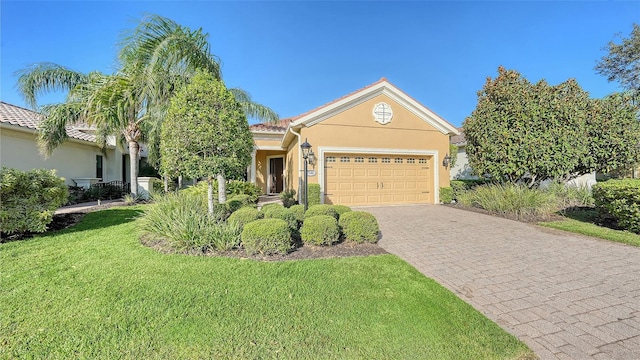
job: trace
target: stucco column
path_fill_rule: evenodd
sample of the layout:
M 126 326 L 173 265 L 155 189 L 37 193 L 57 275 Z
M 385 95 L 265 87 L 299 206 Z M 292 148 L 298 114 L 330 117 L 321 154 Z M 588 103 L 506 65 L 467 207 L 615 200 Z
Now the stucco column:
M 251 167 L 250 170 L 250 182 L 255 184 L 256 182 L 256 155 L 257 149 L 256 151 L 255 147 L 252 153 Z

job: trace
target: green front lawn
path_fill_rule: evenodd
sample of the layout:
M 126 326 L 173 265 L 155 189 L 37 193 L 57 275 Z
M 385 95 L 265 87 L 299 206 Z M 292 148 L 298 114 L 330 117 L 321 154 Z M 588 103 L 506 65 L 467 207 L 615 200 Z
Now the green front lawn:
M 0 358 L 180 358 L 387 359 L 515 359 L 534 358 L 528 348 L 447 290 L 393 255 L 352 258 L 272 262 L 224 258 L 162 254 L 139 244 L 135 218 L 140 208 L 116 208 L 87 215 L 82 223 L 64 231 L 27 240 L 0 244 Z
M 578 210 L 567 212 L 565 220 L 538 223 L 539 225 L 589 236 L 626 244 L 636 246 L 640 246 L 640 235 L 629 232 L 630 231 L 617 230 L 597 225 L 597 214 L 595 210 Z

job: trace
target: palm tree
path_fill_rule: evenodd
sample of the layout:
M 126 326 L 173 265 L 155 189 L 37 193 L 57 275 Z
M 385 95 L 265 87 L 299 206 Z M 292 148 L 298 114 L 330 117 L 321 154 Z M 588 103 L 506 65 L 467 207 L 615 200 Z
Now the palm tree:
M 177 88 L 186 84 L 199 68 L 209 72 L 217 79 L 221 79 L 219 59 L 211 54 L 207 35 L 200 29 L 193 31 L 161 16 L 151 15 L 144 18 L 139 25 L 123 38 L 119 55 L 119 68 L 113 75 L 107 75 L 97 72 L 83 74 L 59 65 L 48 63 L 37 64 L 19 71 L 18 89 L 30 106 L 36 109 L 38 95 L 57 90 L 69 91 L 65 102 L 42 107 L 41 111 L 44 116 L 40 125 L 39 143 L 42 152 L 47 156 L 67 139 L 65 127 L 77 123 L 85 123 L 95 127 L 99 146 L 104 147 L 108 134 L 116 135 L 119 144 L 128 143 L 130 157 L 131 191 L 137 196 L 138 155 L 141 141 L 148 143 L 150 162 L 157 164 L 159 157 L 159 130 L 165 118 L 171 97 Z M 278 115 L 268 107 L 252 102 L 249 94 L 239 89 L 233 89 L 234 94 L 249 117 L 255 117 L 268 122 L 278 121 Z M 222 189 L 220 201 L 224 203 L 224 177 L 220 181 Z

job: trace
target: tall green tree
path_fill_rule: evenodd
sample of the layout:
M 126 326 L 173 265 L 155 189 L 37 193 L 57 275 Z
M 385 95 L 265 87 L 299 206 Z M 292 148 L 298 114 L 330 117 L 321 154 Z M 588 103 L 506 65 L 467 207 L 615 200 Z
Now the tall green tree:
M 536 84 L 531 83 L 517 72 L 500 67 L 496 79 L 488 78 L 482 90 L 478 92 L 478 105 L 471 115 L 464 122 L 465 137 L 467 141 L 466 149 L 471 167 L 480 175 L 487 175 L 496 180 L 516 183 L 524 181 L 530 186 L 534 186 L 544 179 L 567 179 L 574 175 L 572 170 L 579 165 L 579 157 L 587 151 L 586 140 L 582 133 L 580 124 L 584 122 L 584 110 L 588 105 L 588 96 L 572 79 L 553 88 L 543 80 Z
M 622 42 L 618 44 L 612 41 L 608 43 L 605 49 L 609 52 L 598 63 L 595 68 L 598 73 L 607 77 L 609 81 L 616 81 L 624 88 L 636 92 L 640 92 L 640 25 L 634 23 L 630 36 L 627 38 L 621 38 Z
M 483 88 L 478 94 L 478 105 L 471 115 L 463 122 L 467 145 L 466 149 L 470 164 L 477 174 L 486 175 L 499 181 L 514 182 L 524 182 L 530 186 L 536 186 L 543 180 L 550 179 L 565 182 L 580 175 L 596 171 L 602 171 L 638 161 L 639 151 L 636 140 L 640 131 L 633 107 L 620 96 L 611 96 L 604 99 L 593 99 L 572 79 L 553 87 L 544 81 L 533 84 L 517 72 L 500 67 L 496 79 L 488 78 Z
M 210 52 L 208 37 L 201 29 L 193 31 L 161 16 L 151 15 L 144 18 L 136 28 L 126 33 L 122 40 L 117 71 L 110 75 L 97 73 L 84 74 L 59 65 L 48 63 L 37 64 L 19 71 L 18 89 L 30 106 L 37 108 L 38 95 L 53 91 L 66 91 L 68 95 L 63 103 L 43 106 L 40 111 L 44 116 L 41 123 L 39 141 L 42 152 L 48 156 L 68 138 L 64 127 L 78 123 L 85 123 L 95 127 L 99 144 L 104 146 L 108 135 L 116 135 L 119 144 L 128 146 L 131 159 L 130 163 L 131 185 L 132 193 L 137 194 L 138 155 L 141 141 L 148 145 L 150 162 L 157 166 L 159 157 L 160 128 L 166 116 L 170 100 L 175 90 L 188 82 L 197 69 L 204 69 L 217 79 L 221 79 L 219 59 Z M 264 121 L 274 122 L 278 120 L 277 114 L 269 108 L 253 102 L 248 94 L 240 89 L 234 89 L 234 93 L 247 113 Z
M 182 174 L 194 178 L 206 177 L 208 182 L 208 195 L 209 213 L 213 213 L 213 179 L 217 176 L 219 185 L 224 183 L 224 174 L 246 168 L 250 162 L 253 149 L 253 140 L 244 111 L 232 92 L 226 88 L 224 84 L 208 72 L 200 71 L 192 78 L 190 83 L 179 90 L 171 101 L 166 120 L 162 126 L 160 147 L 162 171 L 172 174 Z M 224 203 L 224 187 L 218 190 L 220 203 Z

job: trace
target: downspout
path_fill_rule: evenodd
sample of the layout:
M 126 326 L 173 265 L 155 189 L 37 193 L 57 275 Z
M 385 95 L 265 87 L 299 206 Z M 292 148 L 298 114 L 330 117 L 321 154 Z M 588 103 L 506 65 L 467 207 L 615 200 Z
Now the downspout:
M 300 149 L 298 149 L 298 167 L 299 171 L 298 178 L 298 199 L 299 203 L 301 201 L 300 186 L 300 172 L 303 171 L 302 168 L 302 155 Z M 301 143 L 301 135 L 299 132 L 295 132 L 292 127 L 288 127 L 289 131 L 299 139 L 297 140 L 298 147 Z

